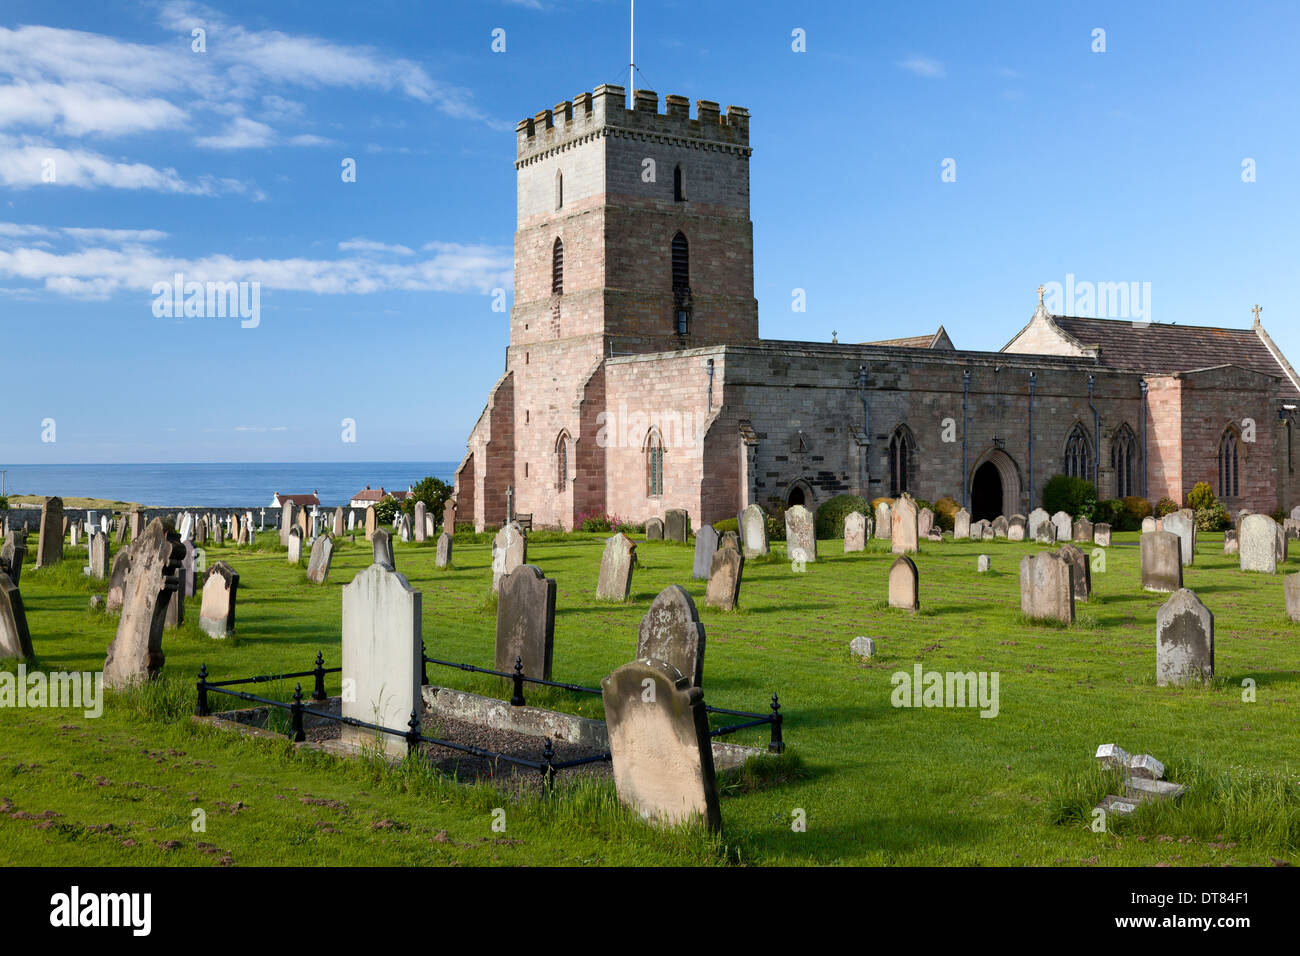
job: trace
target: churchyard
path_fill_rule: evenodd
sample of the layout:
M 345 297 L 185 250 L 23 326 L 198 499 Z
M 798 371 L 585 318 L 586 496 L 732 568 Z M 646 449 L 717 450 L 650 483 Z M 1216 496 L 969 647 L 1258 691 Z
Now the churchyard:
M 753 727 L 726 738 L 761 753 L 741 768 L 717 774 L 719 831 L 701 825 L 651 826 L 621 802 L 608 764 L 557 774 L 553 788 L 518 784 L 522 775 L 456 781 L 403 751 L 344 756 L 290 743 L 288 717 L 276 711 L 261 735 L 194 720 L 200 666 L 209 681 L 309 671 L 319 651 L 327 668 L 342 667 L 346 608 L 362 588 L 393 586 L 362 526 L 334 537 L 329 559 L 300 532 L 266 530 L 242 547 L 232 535 L 203 545 L 212 586 L 237 593 L 237 615 L 226 619 L 208 606 L 200 572 L 179 626 L 161 631 L 164 662 L 152 681 L 108 693 L 99 717 L 68 709 L 0 707 L 0 860 L 6 863 L 93 865 L 572 864 L 1171 865 L 1295 863 L 1300 831 L 1300 626 L 1287 617 L 1283 575 L 1300 569 L 1300 555 L 1276 563 L 1277 573 L 1246 572 L 1220 533 L 1200 535 L 1181 581 L 1213 613 L 1213 676 L 1184 683 L 1186 660 L 1165 654 L 1157 668 L 1157 618 L 1171 593 L 1145 589 L 1138 533 L 1114 533 L 1109 547 L 1079 540 L 1091 586 L 1085 602 L 1075 576 L 1037 525 L 984 541 L 875 534 L 855 520 L 847 538 L 772 542 L 766 557 L 724 532 L 712 557 L 680 542 L 681 517 L 669 514 L 642 535 L 531 532 L 525 559 L 554 584 L 554 632 L 550 677 L 594 689 L 637 656 L 639 629 L 658 596 L 678 584 L 692 599 L 707 638 L 699 682 L 709 706 L 753 713 L 780 694 L 785 753 L 766 756 L 770 727 Z M 458 530 L 452 550 L 430 533 L 374 528 L 385 558 L 417 593 L 418 628 L 430 657 L 498 670 L 498 609 L 521 585 L 485 536 Z M 38 532 L 31 532 L 19 583 L 35 661 L 6 660 L 0 670 L 101 671 L 118 625 L 109 583 L 81 573 L 91 560 L 86 539 L 38 569 Z M 1099 833 L 1093 808 L 1125 785 L 1094 756 L 1106 743 L 1157 759 L 1183 795 L 1110 815 Z M 528 685 L 527 705 L 598 720 L 609 715 L 602 695 Z M 931 700 L 921 688 L 934 673 L 970 673 L 996 692 L 992 701 Z M 508 701 L 512 687 L 495 676 L 427 665 L 431 684 Z M 1025 597 L 1021 575 L 1065 582 L 1073 622 L 1047 620 L 1066 597 Z M 279 702 L 313 690 L 311 677 L 236 688 Z M 658 674 L 657 666 L 633 672 L 622 701 Z M 210 711 L 256 706 L 212 693 Z M 340 696 L 340 673 L 324 677 L 328 697 Z M 451 732 L 434 717 L 423 732 Z M 159 565 L 157 579 L 185 571 Z

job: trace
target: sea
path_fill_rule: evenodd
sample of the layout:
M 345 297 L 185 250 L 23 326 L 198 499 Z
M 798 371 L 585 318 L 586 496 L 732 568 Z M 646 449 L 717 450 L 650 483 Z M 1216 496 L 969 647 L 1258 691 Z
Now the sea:
M 404 490 L 430 475 L 451 484 L 459 462 L 434 461 L 426 462 L 204 463 L 25 465 L 0 465 L 2 494 L 100 498 L 138 503 L 147 507 L 270 507 L 274 494 L 316 493 L 323 507 L 344 506 L 364 487 Z

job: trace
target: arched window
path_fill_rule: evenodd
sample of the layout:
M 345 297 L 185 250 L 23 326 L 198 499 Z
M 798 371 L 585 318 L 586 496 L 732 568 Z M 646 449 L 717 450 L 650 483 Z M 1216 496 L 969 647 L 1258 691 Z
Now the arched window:
M 657 432 L 652 432 L 648 439 L 646 448 L 647 480 L 647 495 L 653 497 L 662 496 L 664 487 L 663 468 L 664 449 L 661 438 Z
M 1124 497 L 1138 495 L 1137 479 L 1139 466 L 1137 441 L 1128 425 L 1124 424 L 1114 434 L 1111 447 L 1111 465 L 1115 473 L 1116 487 L 1116 497 Z
M 1081 425 L 1076 424 L 1072 429 L 1067 439 L 1064 460 L 1064 474 L 1085 479 L 1090 478 L 1089 441 Z
M 684 174 L 681 165 L 679 164 L 675 166 L 674 175 L 674 202 L 685 202 L 684 185 Z
M 1238 437 L 1234 429 L 1230 428 L 1225 431 L 1219 443 L 1218 460 L 1219 483 L 1218 494 L 1219 498 L 1229 498 L 1239 496 L 1239 470 Z
M 686 335 L 689 327 L 690 313 L 689 249 L 686 237 L 679 230 L 672 239 L 671 251 L 672 284 L 674 295 L 674 322 L 675 330 L 678 335 Z
M 896 497 L 910 490 L 910 464 L 914 450 L 911 438 L 904 428 L 899 426 L 889 440 L 890 497 Z
M 552 281 L 552 294 L 559 295 L 563 293 L 564 252 L 562 240 L 557 237 L 553 246 Z
M 562 172 L 557 170 L 556 177 L 556 192 L 555 207 L 557 210 L 563 207 L 563 177 Z
M 568 453 L 569 437 L 567 432 L 561 432 L 556 443 L 556 463 L 557 491 L 561 493 L 566 491 L 568 484 Z

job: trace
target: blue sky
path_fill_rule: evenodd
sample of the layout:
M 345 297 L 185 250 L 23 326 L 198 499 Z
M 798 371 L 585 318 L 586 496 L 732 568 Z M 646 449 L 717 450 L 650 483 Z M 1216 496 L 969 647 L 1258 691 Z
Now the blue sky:
M 175 461 L 456 460 L 504 361 L 507 318 L 491 310 L 490 289 L 510 286 L 516 121 L 603 82 L 627 83 L 627 2 L 502 2 L 58 3 L 7 0 L 0 18 L 0 301 L 6 360 L 0 460 L 13 463 Z M 790 3 L 641 0 L 637 5 L 638 86 L 749 108 L 756 286 L 763 337 L 859 341 L 947 328 L 958 348 L 999 349 L 1030 317 L 1039 282 L 1149 282 L 1152 320 L 1248 326 L 1253 303 L 1284 352 L 1300 361 L 1294 282 L 1300 170 L 1300 62 L 1291 54 L 1300 21 L 1297 4 Z M 179 271 L 192 278 L 260 282 L 260 320 L 155 316 L 153 287 Z M 806 289 L 807 312 L 791 311 L 792 289 Z M 341 181 L 343 159 L 356 160 L 356 182 Z M 806 53 L 791 50 L 794 29 L 806 31 Z M 506 52 L 491 51 L 495 28 L 505 30 Z M 193 29 L 205 29 L 206 51 L 193 52 Z M 955 160 L 956 182 L 941 180 L 944 159 Z M 354 420 L 356 442 L 343 442 L 343 419 Z M 1095 29 L 1105 30 L 1105 52 L 1093 52 Z M 1244 160 L 1254 161 L 1255 182 L 1242 182 Z

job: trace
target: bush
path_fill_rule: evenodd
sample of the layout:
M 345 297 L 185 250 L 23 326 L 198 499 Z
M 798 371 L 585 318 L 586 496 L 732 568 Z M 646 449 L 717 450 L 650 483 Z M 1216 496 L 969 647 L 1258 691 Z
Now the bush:
M 1178 503 L 1166 496 L 1159 499 L 1155 507 L 1154 512 L 1155 517 L 1160 518 L 1180 510 Z
M 835 539 L 844 537 L 844 520 L 850 513 L 857 512 L 867 516 L 869 507 L 865 499 L 856 495 L 842 494 L 830 498 L 818 508 L 815 518 L 815 534 L 818 539 Z
M 739 532 L 738 518 L 727 518 L 713 523 L 713 527 L 719 536 L 728 532 Z
M 1083 518 L 1092 519 L 1097 507 L 1096 489 L 1092 482 L 1082 478 L 1064 475 L 1056 475 L 1049 480 L 1043 489 L 1043 508 L 1050 514 L 1065 512 L 1076 520 Z
M 412 492 L 400 505 L 400 509 L 403 514 L 414 516 L 416 503 L 422 500 L 426 506 L 426 514 L 434 516 L 436 523 L 440 526 L 442 522 L 444 504 L 454 490 L 452 486 L 433 476 L 427 476 L 415 485 Z
M 937 501 L 933 507 L 936 518 L 936 523 L 942 531 L 953 532 L 956 513 L 961 509 L 961 505 L 953 499 L 945 496 Z
M 786 541 L 785 516 L 786 507 L 780 498 L 769 498 L 769 504 L 766 510 L 766 519 L 768 541 Z
M 1208 482 L 1197 482 L 1187 496 L 1187 506 L 1197 512 L 1212 509 L 1217 504 L 1217 500 Z
M 1207 532 L 1219 531 L 1232 526 L 1232 521 L 1225 508 L 1216 501 L 1211 506 L 1195 509 L 1195 525 L 1197 530 Z
M 873 515 L 880 504 L 883 503 L 888 504 L 892 508 L 895 499 L 888 497 L 878 497 L 871 500 L 870 504 L 871 514 Z
M 374 505 L 377 522 L 384 525 L 391 524 L 394 520 L 399 507 L 397 500 L 390 493 Z
M 1113 525 L 1114 530 L 1123 531 L 1135 531 L 1140 530 L 1142 521 L 1152 515 L 1153 509 L 1150 502 L 1140 496 L 1128 496 L 1122 499 L 1123 509 L 1117 525 Z

